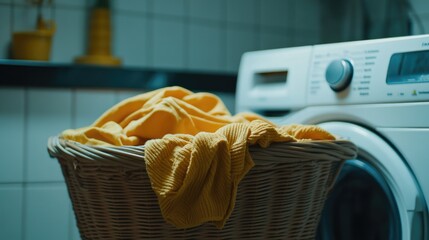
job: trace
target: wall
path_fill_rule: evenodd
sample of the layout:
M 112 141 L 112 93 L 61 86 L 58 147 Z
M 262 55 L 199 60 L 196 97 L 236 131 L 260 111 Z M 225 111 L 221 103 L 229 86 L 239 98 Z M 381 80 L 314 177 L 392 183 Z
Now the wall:
M 412 27 L 412 33 L 415 34 L 428 34 L 429 32 L 429 1 L 425 0 L 411 0 L 411 5 L 414 11 L 415 12 L 411 14 L 413 22 Z M 419 19 L 421 20 L 417 20 L 417 18 Z
M 113 53 L 122 58 L 125 66 L 142 66 L 199 70 L 208 70 L 233 72 L 237 71 L 241 54 L 246 51 L 317 43 L 319 39 L 317 0 L 296 1 L 292 0 L 216 0 L 117 0 L 112 2 L 113 7 L 112 20 L 112 28 L 114 32 L 113 43 Z M 57 31 L 55 35 L 52 51 L 52 62 L 72 62 L 74 58 L 84 53 L 85 47 L 88 10 L 89 1 L 81 0 L 74 1 L 56 0 L 54 6 L 44 8 L 43 13 L 46 18 L 53 18 L 57 24 Z M 0 0 L 0 58 L 5 58 L 8 54 L 7 50 L 12 32 L 25 30 L 33 27 L 36 16 L 36 9 L 23 0 Z M 299 14 L 304 8 L 309 14 Z
M 322 29 L 320 37 L 320 41 L 325 43 L 332 42 L 338 42 L 359 40 L 403 36 L 413 34 L 422 34 L 429 33 L 429 2 L 426 0 L 380 0 L 376 1 L 368 0 L 350 0 L 346 1 L 340 0 L 325 0 L 323 5 L 320 5 L 321 23 Z
M 241 54 L 246 51 L 317 43 L 319 39 L 317 0 L 297 1 L 267 0 L 117 0 L 113 2 L 112 25 L 114 31 L 113 44 L 113 54 L 122 58 L 125 66 L 136 67 L 148 67 L 228 72 L 237 72 Z M 105 110 L 122 99 L 140 93 L 136 91 L 60 89 L 7 88 L 1 87 L 0 92 L 0 151 L 2 155 L 0 159 L 0 239 L 79 239 L 71 205 L 59 166 L 55 159 L 49 159 L 46 147 L 48 137 L 56 135 L 65 129 L 85 126 L 91 123 Z M 56 0 L 53 8 L 42 9 L 46 18 L 54 18 L 57 25 L 57 30 L 53 43 L 51 61 L 57 63 L 71 63 L 74 58 L 84 53 L 88 11 L 89 1 L 81 0 L 74 1 Z M 26 30 L 33 26 L 37 13 L 25 0 L 0 0 L 0 59 L 8 56 L 11 32 Z M 230 110 L 234 112 L 234 95 L 217 93 L 224 101 Z M 310 15 L 296 13 L 310 6 Z

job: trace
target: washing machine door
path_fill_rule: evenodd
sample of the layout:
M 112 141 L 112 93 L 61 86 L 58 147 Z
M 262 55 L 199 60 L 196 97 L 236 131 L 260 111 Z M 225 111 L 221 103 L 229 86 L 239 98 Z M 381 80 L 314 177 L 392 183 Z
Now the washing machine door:
M 408 239 L 417 240 L 424 239 L 424 202 L 418 186 L 413 175 L 404 161 L 394 149 L 383 139 L 375 133 L 357 125 L 343 122 L 327 122 L 319 125 L 332 133 L 353 141 L 359 148 L 358 158 L 346 161 L 326 202 L 319 224 L 317 239 L 330 240 L 344 239 L 351 240 L 364 239 L 369 240 L 373 239 L 381 240 L 385 239 L 394 240 Z

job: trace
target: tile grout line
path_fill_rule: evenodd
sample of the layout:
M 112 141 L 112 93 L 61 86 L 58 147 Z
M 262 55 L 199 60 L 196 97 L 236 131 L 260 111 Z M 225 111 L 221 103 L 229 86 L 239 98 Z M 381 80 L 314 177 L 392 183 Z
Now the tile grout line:
M 153 15 L 154 15 L 152 10 L 153 6 L 153 2 L 152 1 L 148 1 L 148 9 L 150 9 L 150 13 L 146 14 L 147 15 L 147 19 L 146 24 L 148 35 L 147 40 L 148 50 L 147 54 L 148 54 L 147 60 L 148 60 L 147 66 L 148 65 L 152 67 L 154 66 L 154 42 L 153 38 L 154 32 L 154 19 Z
M 259 50 L 262 49 L 262 38 L 261 16 L 260 10 L 261 8 L 261 2 L 260 0 L 256 0 L 255 3 L 256 6 L 254 12 L 256 20 L 257 18 L 254 30 L 258 37 L 258 41 L 257 42 L 258 46 L 257 47 Z
M 225 72 L 229 71 L 231 70 L 228 64 L 228 30 L 230 27 L 230 23 L 228 23 L 228 5 L 226 1 L 224 1 L 224 8 L 225 16 L 225 20 L 224 22 L 220 24 L 221 32 L 221 42 L 221 48 L 223 48 L 221 59 L 223 59 L 221 66 Z
M 191 35 L 190 28 L 190 22 L 191 24 L 190 17 L 190 4 L 189 0 L 185 0 L 184 3 L 185 12 L 184 21 L 185 32 L 184 37 L 184 50 L 185 48 L 184 55 L 184 68 L 186 69 L 190 69 L 190 44 L 190 33 Z
M 10 0 L 10 32 L 11 36 L 13 36 L 14 28 L 14 21 L 15 9 L 15 5 L 13 0 Z
M 74 87 L 71 91 L 71 107 L 70 111 L 71 117 L 71 125 L 72 129 L 75 129 L 77 124 L 77 118 L 76 114 L 77 110 L 77 89 L 75 88 Z M 67 235 L 69 240 L 71 240 L 73 235 L 73 226 L 72 217 L 73 211 L 68 210 L 67 212 L 68 219 L 67 217 L 68 227 L 67 226 L 68 233 Z M 66 184 L 64 180 L 65 187 L 66 186 L 67 195 L 71 200 L 67 187 L 67 182 Z
M 290 4 L 292 5 L 292 12 L 289 14 L 292 16 L 291 19 L 291 24 L 290 24 L 286 27 L 290 28 L 292 26 L 296 26 L 296 2 L 290 0 L 289 3 Z M 296 34 L 292 34 L 292 39 L 289 41 L 291 41 L 293 46 L 297 45 L 297 39 Z
M 27 195 L 28 165 L 27 167 L 28 161 L 28 126 L 29 105 L 28 107 L 29 101 L 29 89 L 25 87 L 24 92 L 24 125 L 24 129 L 23 133 L 24 137 L 23 148 L 23 172 L 22 195 L 22 200 L 21 227 L 22 239 L 26 239 L 26 231 L 27 225 L 26 221 L 27 213 L 27 209 L 26 205 L 27 201 Z
M 224 60 L 220 63 L 220 68 L 224 70 L 222 71 L 229 71 L 230 69 L 230 67 L 228 65 L 228 52 L 227 48 L 228 42 L 228 30 L 227 11 L 227 4 L 226 0 L 224 1 L 223 2 L 223 10 L 224 14 L 223 16 L 225 21 L 220 21 L 220 25 L 219 23 L 221 35 L 220 37 L 221 43 L 221 49 L 223 49 L 223 51 L 221 51 L 223 56 L 222 56 L 219 58 Z
M 71 89 L 71 107 L 70 111 L 71 119 L 71 126 L 73 129 L 76 128 L 77 120 L 76 114 L 77 110 L 77 103 L 76 105 L 77 97 L 77 90 L 78 89 L 75 88 Z
M 56 14 L 57 6 L 55 2 L 56 1 L 52 1 L 51 6 L 49 10 L 50 10 L 50 16 L 51 20 L 55 22 L 56 20 Z

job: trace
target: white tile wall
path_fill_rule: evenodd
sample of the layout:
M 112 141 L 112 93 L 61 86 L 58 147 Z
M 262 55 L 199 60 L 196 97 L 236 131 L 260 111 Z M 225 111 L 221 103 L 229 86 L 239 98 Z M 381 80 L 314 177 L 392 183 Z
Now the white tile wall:
M 153 6 L 153 13 L 156 14 L 166 15 L 183 17 L 186 16 L 186 9 L 185 0 L 173 0 L 175 1 L 167 0 L 156 0 L 152 2 Z
M 260 13 L 259 14 L 260 5 L 260 1 L 256 0 L 232 0 L 225 2 L 227 3 L 226 8 L 226 13 L 227 21 L 232 22 L 247 24 L 257 25 L 259 21 Z
M 22 234 L 23 230 L 22 227 L 23 223 L 22 221 L 23 207 L 22 209 L 23 201 L 23 189 L 21 184 L 0 184 L 0 239 L 22 239 Z
M 204 0 L 114 0 L 112 5 L 113 9 L 113 53 L 123 59 L 124 65 L 131 66 L 150 66 L 174 68 L 184 68 L 201 70 L 208 69 L 224 71 L 236 71 L 236 60 L 227 60 L 228 56 L 235 56 L 237 51 L 230 53 L 227 49 L 227 39 L 226 32 L 234 31 L 229 23 L 241 24 L 244 29 L 252 29 L 253 33 L 258 36 L 256 48 L 251 50 L 272 48 L 319 43 L 321 39 L 320 16 L 320 1 L 316 0 L 299 1 L 295 0 L 222 0 L 218 1 Z M 58 28 L 54 39 L 52 53 L 52 62 L 72 62 L 75 57 L 84 54 L 86 43 L 87 15 L 89 3 L 94 1 L 80 0 L 75 1 L 60 0 L 55 1 L 54 16 Z M 6 58 L 11 37 L 10 32 L 33 28 L 36 14 L 35 8 L 30 6 L 25 0 L 2 0 L 0 6 L 0 19 L 2 26 L 0 30 L 0 58 Z M 195 33 L 190 29 L 194 24 L 207 28 L 217 25 L 223 30 L 218 32 L 216 38 L 224 39 L 219 48 L 209 51 L 215 51 L 224 56 L 224 64 L 220 66 L 205 66 L 194 62 L 196 49 L 202 45 L 191 44 L 191 39 L 195 37 Z M 413 5 L 424 26 L 424 32 L 429 32 L 429 3 L 425 0 L 411 0 Z M 46 18 L 52 17 L 48 6 L 43 9 Z M 421 34 L 421 30 L 414 25 L 414 33 Z M 253 45 L 253 39 L 249 39 L 247 45 Z M 282 37 L 284 33 L 288 34 L 286 38 Z M 12 12 L 12 1 L 15 5 Z
M 36 9 L 29 5 L 25 4 L 21 4 L 19 5 L 15 5 L 14 7 L 12 12 L 11 10 L 13 24 L 12 25 L 12 31 L 27 31 L 34 30 L 36 25 L 37 13 Z
M 73 118 L 74 118 L 73 124 L 76 128 L 85 127 L 91 125 L 100 116 L 117 102 L 116 92 L 112 90 L 96 91 L 98 90 L 76 90 L 75 95 L 74 114 Z
M 36 27 L 37 17 L 38 11 L 36 5 L 32 4 L 31 1 L 23 0 L 12 0 L 14 3 L 12 10 L 11 8 L 12 22 L 12 31 L 25 31 L 34 30 Z M 41 8 L 41 14 L 45 20 L 53 18 L 53 8 L 49 5 L 44 4 Z
M 264 27 L 275 27 L 283 29 L 289 28 L 289 26 L 292 26 L 294 17 L 294 7 L 295 1 L 289 0 L 265 0 L 261 2 L 260 12 L 261 18 L 261 25 Z
M 318 22 L 318 0 L 301 1 L 293 0 L 220 0 L 216 1 L 208 0 L 112 0 L 112 30 L 113 34 L 112 43 L 112 53 L 122 59 L 125 66 L 172 68 L 200 70 L 237 71 L 237 54 L 241 55 L 244 49 L 255 50 L 295 45 L 299 45 L 299 40 L 308 38 L 300 35 L 299 28 L 309 28 L 314 32 L 320 29 Z M 54 37 L 51 58 L 52 62 L 71 63 L 78 56 L 85 54 L 88 24 L 87 19 L 92 0 L 79 0 L 75 1 L 59 0 L 52 7 L 46 6 L 43 11 L 46 18 L 53 17 L 57 25 L 57 31 Z M 6 58 L 11 37 L 9 32 L 33 28 L 36 15 L 35 8 L 31 6 L 24 0 L 2 0 L 6 2 L 0 5 L 0 19 L 7 26 L 0 28 L 0 58 Z M 230 38 L 226 32 L 234 32 L 237 28 L 241 34 L 245 31 L 257 38 L 243 39 L 244 46 L 241 50 L 233 49 L 231 53 L 227 46 Z M 211 37 L 210 43 L 197 41 L 206 38 Z M 303 10 L 311 12 L 303 15 L 294 14 Z M 281 36 L 285 32 L 290 33 L 294 38 Z M 205 31 L 208 36 L 196 35 Z M 212 47 L 201 52 L 208 44 Z M 219 54 L 221 58 L 221 64 L 218 63 Z M 316 42 L 320 39 L 316 35 Z M 234 59 L 227 59 L 232 55 Z M 211 55 L 203 57 L 204 54 Z
M 298 29 L 295 31 L 287 31 L 288 38 L 292 37 L 295 46 L 301 46 L 320 43 L 320 36 L 322 27 L 320 19 L 321 15 L 318 4 L 319 0 L 308 0 L 304 1 L 294 1 L 294 22 Z M 301 9 L 305 9 L 305 12 L 300 11 Z
M 190 18 L 205 20 L 219 21 L 223 21 L 224 20 L 226 15 L 225 11 L 226 7 L 226 1 L 228 0 L 219 0 L 215 1 L 211 0 L 188 0 L 189 4 L 188 6 L 189 8 L 189 12 Z
M 147 13 L 151 11 L 150 9 L 151 7 L 152 0 L 114 0 L 113 3 L 114 10 L 123 11 L 127 11 L 137 13 Z
M 293 37 L 284 32 L 270 31 L 268 31 L 262 30 L 259 36 L 260 39 L 261 49 L 280 48 L 288 47 L 291 44 Z
M 151 42 L 153 47 L 153 66 L 161 68 L 174 68 L 178 69 L 185 68 L 186 63 L 185 54 L 185 22 L 174 19 L 156 18 L 151 19 L 153 25 L 152 36 Z
M 293 21 L 295 26 L 297 27 L 297 31 L 287 31 L 286 34 L 289 39 L 293 40 L 293 44 L 296 46 L 300 46 L 312 44 L 316 44 L 320 42 L 320 37 L 322 29 L 320 26 L 321 20 L 321 14 L 319 8 L 319 0 L 308 0 L 304 1 L 294 1 L 294 17 Z M 305 9 L 305 11 L 302 10 Z
M 115 55 L 122 59 L 124 65 L 140 67 L 145 66 L 150 66 L 150 62 L 153 51 L 149 44 L 151 36 L 151 31 L 149 31 L 149 26 L 148 17 L 144 15 L 131 14 L 127 14 L 118 11 L 114 16 L 113 30 L 115 33 L 113 37 L 114 45 L 113 51 Z
M 226 65 L 225 62 L 226 57 L 223 51 L 219 51 L 218 49 L 221 49 L 224 44 L 225 40 L 225 30 L 219 25 L 214 24 L 210 25 L 202 24 L 191 22 L 189 26 L 189 36 L 188 40 L 189 52 L 189 69 L 204 70 L 222 71 Z
M 53 43 L 51 51 L 51 60 L 54 62 L 61 62 L 66 63 L 73 62 L 76 57 L 80 56 L 85 54 L 86 46 L 85 44 L 87 35 L 85 28 L 86 23 L 87 13 L 82 11 L 78 8 L 56 8 L 55 11 L 56 16 L 59 16 L 55 19 L 56 25 L 56 31 L 53 39 Z
M 0 139 L 0 152 L 2 153 L 0 159 L 0 182 L 24 182 L 24 174 L 23 170 L 24 166 L 24 161 L 25 117 L 25 91 L 21 89 L 0 89 L 0 131 L 2 135 Z
M 53 39 L 51 59 L 55 62 L 71 62 L 76 55 L 83 54 L 85 37 L 84 26 L 86 16 L 85 12 L 76 7 L 83 5 L 84 1 L 72 1 L 62 1 L 58 3 L 58 8 L 52 10 L 50 6 L 45 6 L 42 11 L 44 18 L 48 20 L 54 18 L 57 28 Z M 31 31 L 35 29 L 37 14 L 36 8 L 25 1 L 21 1 L 23 2 L 14 6 L 12 11 L 10 7 L 7 14 L 0 13 L 0 18 L 11 18 L 12 23 L 8 19 L 4 21 L 7 25 L 6 28 L 0 28 L 0 31 L 8 30 L 4 34 L 0 34 L 0 42 L 2 49 L 1 54 L 1 58 L 5 58 L 7 56 L 6 51 L 11 40 L 11 32 L 20 31 Z M 0 6 L 0 11 L 4 10 L 5 6 Z M 69 8 L 64 8 L 65 6 Z
M 54 239 L 69 239 L 69 208 L 70 200 L 64 183 L 53 183 L 51 184 L 30 184 L 26 189 L 25 210 L 24 239 L 27 240 Z
M 88 5 L 88 1 L 86 0 L 72 0 L 74 1 L 66 0 L 56 0 L 54 1 L 53 1 L 56 7 L 60 7 L 69 8 L 73 7 L 78 8 L 82 8 L 87 6 Z
M 46 149 L 47 139 L 51 136 L 57 135 L 62 131 L 72 127 L 72 94 L 71 90 L 59 90 L 53 91 L 50 89 L 29 89 L 27 94 L 26 103 L 26 131 L 27 135 L 25 140 L 26 166 L 26 174 L 25 179 L 30 182 L 63 181 L 63 177 L 58 162 L 50 158 Z
M 11 30 L 11 15 L 10 8 L 6 6 L 0 5 L 0 21 L 1 25 L 0 30 L 0 36 L 4 36 L 0 38 L 0 59 L 5 58 L 8 56 L 10 42 Z
M 227 52 L 227 57 L 226 61 L 228 69 L 229 70 L 234 72 L 238 70 L 239 65 L 241 56 L 243 52 L 259 49 L 259 37 L 257 33 L 251 28 L 247 28 L 230 26 L 227 30 L 227 41 L 226 46 Z
M 319 42 L 318 31 L 310 29 L 306 29 L 308 30 L 303 30 L 298 32 L 301 33 L 296 35 L 288 34 L 288 37 L 292 37 L 295 46 L 301 46 L 317 44 Z

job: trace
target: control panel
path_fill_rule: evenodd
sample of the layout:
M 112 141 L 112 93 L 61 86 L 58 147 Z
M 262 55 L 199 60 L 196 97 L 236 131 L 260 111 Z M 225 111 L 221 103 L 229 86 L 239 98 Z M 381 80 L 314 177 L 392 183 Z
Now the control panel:
M 412 36 L 317 45 L 258 51 L 245 53 L 242 57 L 238 76 L 237 95 L 237 111 L 252 111 L 257 112 L 263 110 L 277 111 L 283 114 L 281 110 L 290 111 L 313 105 L 333 105 L 352 104 L 410 102 L 429 101 L 429 35 Z
M 332 104 L 378 103 L 393 102 L 424 101 L 429 100 L 429 46 L 425 43 L 429 42 L 429 35 L 424 36 L 406 37 L 362 41 L 320 45 L 313 46 L 312 60 L 309 67 L 310 71 L 308 79 L 307 98 L 307 103 L 311 105 Z

